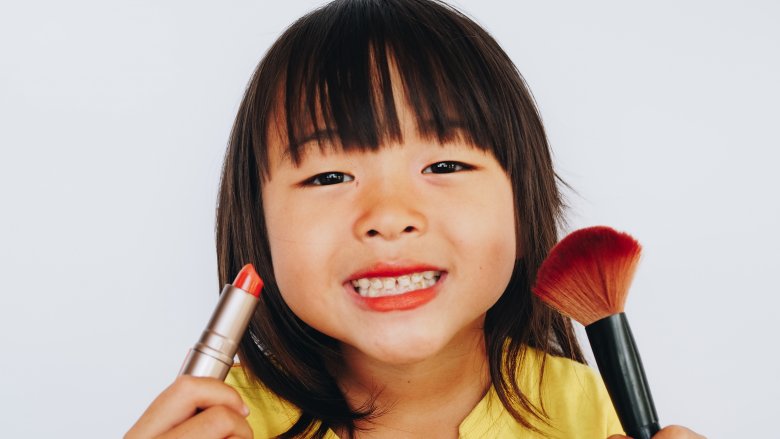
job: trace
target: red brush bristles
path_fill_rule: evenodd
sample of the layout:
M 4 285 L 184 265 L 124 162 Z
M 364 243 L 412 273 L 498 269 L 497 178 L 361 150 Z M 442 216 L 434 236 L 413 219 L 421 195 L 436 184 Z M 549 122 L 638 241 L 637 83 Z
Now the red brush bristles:
M 551 251 L 539 270 L 533 292 L 549 305 L 566 315 L 586 326 L 607 316 L 623 312 L 626 299 L 641 253 L 641 245 L 631 236 L 605 226 L 596 226 L 575 231 L 559 242 Z

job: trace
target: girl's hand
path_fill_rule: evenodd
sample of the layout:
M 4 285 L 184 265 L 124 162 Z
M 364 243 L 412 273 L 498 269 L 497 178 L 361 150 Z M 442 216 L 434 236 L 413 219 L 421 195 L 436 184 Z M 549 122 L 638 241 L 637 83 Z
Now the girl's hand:
M 216 379 L 187 376 L 180 376 L 155 399 L 131 429 L 125 434 L 125 439 L 140 439 L 155 438 L 159 439 L 176 438 L 189 438 L 216 439 L 231 438 L 252 439 L 253 433 L 245 417 L 250 413 L 238 393 L 225 383 Z
M 706 439 L 705 437 L 696 433 L 691 430 L 681 426 L 673 425 L 664 428 L 654 435 L 652 439 Z M 620 435 L 612 435 L 607 439 L 626 439 L 629 437 Z

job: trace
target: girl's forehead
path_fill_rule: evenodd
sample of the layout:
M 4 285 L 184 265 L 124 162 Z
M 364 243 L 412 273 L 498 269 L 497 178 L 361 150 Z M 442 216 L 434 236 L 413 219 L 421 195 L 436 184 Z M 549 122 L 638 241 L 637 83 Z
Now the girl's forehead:
M 325 154 L 348 153 L 358 151 L 374 151 L 403 144 L 406 139 L 421 139 L 443 145 L 453 140 L 474 143 L 474 137 L 468 133 L 466 124 L 452 105 L 445 105 L 441 102 L 428 102 L 424 111 L 412 104 L 397 64 L 392 57 L 388 57 L 389 77 L 385 79 L 388 94 L 370 96 L 375 108 L 354 106 L 346 107 L 348 111 L 338 117 L 333 116 L 343 108 L 334 108 L 334 101 L 341 104 L 345 100 L 350 100 L 351 96 L 332 96 L 316 90 L 311 92 L 316 98 L 309 100 L 304 94 L 294 97 L 300 106 L 292 105 L 284 93 L 290 86 L 279 87 L 276 99 L 272 109 L 267 130 L 268 152 L 280 162 L 299 163 L 304 156 L 313 151 Z M 360 141 L 371 131 L 376 134 L 373 142 Z M 298 113 L 290 117 L 287 112 L 297 107 Z M 339 120 L 347 120 L 347 124 L 338 124 Z

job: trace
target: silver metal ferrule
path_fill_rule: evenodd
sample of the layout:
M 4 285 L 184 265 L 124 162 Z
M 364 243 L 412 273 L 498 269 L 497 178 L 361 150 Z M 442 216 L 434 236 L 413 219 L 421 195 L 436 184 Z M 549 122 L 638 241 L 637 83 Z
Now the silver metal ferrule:
M 238 348 L 239 343 L 259 302 L 258 298 L 228 283 L 223 289 L 216 307 L 206 328 L 203 332 L 199 341 L 189 352 L 178 375 L 189 375 L 203 377 L 211 377 L 224 380 L 233 364 L 233 360 Z

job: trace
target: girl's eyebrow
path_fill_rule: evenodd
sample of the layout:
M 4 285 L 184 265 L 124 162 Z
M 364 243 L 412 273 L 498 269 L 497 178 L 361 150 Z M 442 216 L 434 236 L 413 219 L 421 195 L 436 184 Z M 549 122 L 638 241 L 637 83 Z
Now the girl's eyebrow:
M 318 128 L 313 132 L 309 134 L 298 140 L 297 139 L 296 146 L 298 147 L 302 147 L 312 141 L 330 140 L 334 136 L 338 136 L 335 130 L 328 128 Z M 286 150 L 288 151 L 291 149 L 292 143 L 287 145 Z
M 301 160 L 305 157 L 308 151 L 315 146 L 320 148 L 320 150 L 325 150 L 336 151 L 337 149 L 331 140 L 340 137 L 335 129 L 327 128 L 318 128 L 309 134 L 292 143 L 287 144 L 282 153 L 281 158 L 283 163 L 296 165 L 291 153 L 294 144 L 297 154 Z M 466 131 L 467 127 L 465 123 L 459 118 L 446 118 L 444 121 L 446 131 L 462 134 Z M 436 124 L 433 119 L 425 119 L 426 126 L 432 126 Z M 316 141 L 316 146 L 312 143 Z
M 308 150 L 315 146 L 312 142 L 318 141 L 317 146 L 321 149 L 327 148 L 330 149 L 335 150 L 335 148 L 330 141 L 334 136 L 337 137 L 338 135 L 335 130 L 327 128 L 319 128 L 295 142 L 295 147 L 298 156 L 302 159 L 306 155 Z M 291 151 L 294 143 L 290 143 L 283 149 L 281 157 L 282 161 L 291 164 L 295 164 L 292 158 Z
M 302 147 L 308 143 L 314 141 L 328 140 L 339 136 L 335 129 L 329 128 L 319 128 L 295 142 L 297 147 Z M 449 118 L 449 117 L 444 120 L 445 129 L 449 130 L 456 129 L 463 130 L 467 128 L 466 124 L 459 118 Z M 436 122 L 432 119 L 424 119 L 424 126 L 435 126 Z M 291 143 L 286 146 L 285 151 L 289 151 L 291 149 L 292 143 Z

